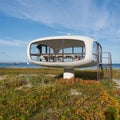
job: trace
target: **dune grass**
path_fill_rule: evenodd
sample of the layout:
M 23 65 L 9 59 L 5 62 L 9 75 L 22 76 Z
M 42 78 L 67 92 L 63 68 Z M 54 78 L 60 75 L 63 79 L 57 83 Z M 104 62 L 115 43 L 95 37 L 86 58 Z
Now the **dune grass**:
M 4 80 L 0 80 L 0 120 L 91 120 L 120 120 L 120 90 L 115 88 L 113 83 L 104 80 L 100 81 L 96 81 L 95 76 L 96 76 L 95 71 L 82 71 L 77 70 L 76 73 L 77 78 L 73 78 L 69 80 L 61 78 L 62 69 L 52 69 L 48 68 L 44 69 L 23 69 L 12 68 L 8 69 L 0 69 L 0 76 L 4 75 L 6 76 Z M 115 75 L 119 76 L 115 71 Z M 55 75 L 54 77 L 51 75 Z
M 46 74 L 44 75 L 49 74 L 53 74 L 57 76 L 58 78 L 62 78 L 63 69 L 59 69 L 53 68 L 55 69 L 51 68 L 0 68 L 0 75 L 2 75 L 15 74 L 13 75 L 17 74 L 15 75 L 20 74 Z M 94 79 L 94 81 L 97 77 L 96 74 L 97 76 L 96 70 L 75 70 L 75 77 L 85 79 Z M 113 68 L 112 74 L 113 78 L 120 79 L 120 70 L 114 69 Z

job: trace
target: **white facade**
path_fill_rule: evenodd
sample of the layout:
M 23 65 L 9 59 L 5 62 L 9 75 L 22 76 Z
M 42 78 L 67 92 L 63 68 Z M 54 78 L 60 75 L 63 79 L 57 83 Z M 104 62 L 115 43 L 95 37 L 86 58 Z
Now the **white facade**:
M 71 70 L 77 67 L 79 68 L 93 66 L 97 64 L 98 59 L 100 59 L 99 53 L 100 53 L 102 49 L 100 44 L 94 40 L 88 37 L 80 36 L 54 36 L 52 37 L 47 37 L 34 40 L 29 43 L 27 50 L 28 59 L 33 63 L 39 65 L 49 67 L 59 67 L 64 68 L 65 71 L 72 71 L 67 73 L 66 75 L 64 71 L 64 78 L 69 78 L 69 76 L 74 77 L 74 72 Z M 37 49 L 36 50 L 36 51 L 33 50 Z M 68 51 L 71 50 L 70 52 Z M 68 74 L 69 73 L 71 74 Z

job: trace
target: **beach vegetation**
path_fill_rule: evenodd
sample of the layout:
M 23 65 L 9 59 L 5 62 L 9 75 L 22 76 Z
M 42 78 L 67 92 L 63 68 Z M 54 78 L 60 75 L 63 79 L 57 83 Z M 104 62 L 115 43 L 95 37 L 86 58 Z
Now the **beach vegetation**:
M 57 76 L 61 76 L 62 70 L 45 70 L 45 68 L 43 72 L 36 69 L 19 69 L 21 70 L 15 69 L 11 69 L 11 71 L 7 70 L 8 74 L 7 75 L 5 71 L 0 72 L 0 74 L 4 73 L 5 77 L 4 79 L 0 80 L 0 120 L 119 120 L 120 118 L 120 89 L 116 89 L 114 83 L 106 80 L 98 81 L 96 81 L 96 79 L 90 79 L 90 75 L 94 78 L 94 72 L 89 71 L 93 74 L 93 75 L 89 74 L 88 80 L 87 78 L 86 80 L 84 74 L 82 78 L 77 77 L 79 78 L 64 79 Z M 79 76 L 79 71 L 77 71 L 77 75 Z

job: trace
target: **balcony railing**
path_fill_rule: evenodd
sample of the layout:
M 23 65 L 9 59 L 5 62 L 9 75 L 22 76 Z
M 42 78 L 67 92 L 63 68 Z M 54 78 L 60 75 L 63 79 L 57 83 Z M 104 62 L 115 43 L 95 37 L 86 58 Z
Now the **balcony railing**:
M 57 54 L 30 54 L 32 60 L 43 62 L 72 62 L 84 59 L 85 55 L 85 53 L 67 53 L 61 54 L 63 53 L 59 53 Z

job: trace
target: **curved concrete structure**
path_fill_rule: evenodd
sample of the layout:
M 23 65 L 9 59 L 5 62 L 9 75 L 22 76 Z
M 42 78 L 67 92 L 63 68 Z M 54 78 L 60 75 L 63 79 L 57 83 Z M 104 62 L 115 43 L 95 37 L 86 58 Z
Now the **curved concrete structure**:
M 102 48 L 100 44 L 93 39 L 88 37 L 80 36 L 54 36 L 52 37 L 46 37 L 37 39 L 30 42 L 28 46 L 27 51 L 28 58 L 32 63 L 43 66 L 52 67 L 57 67 L 64 68 L 64 78 L 69 78 L 74 77 L 74 68 L 79 68 L 93 66 L 97 64 L 99 58 L 100 61 L 100 54 L 99 54 L 102 50 Z

